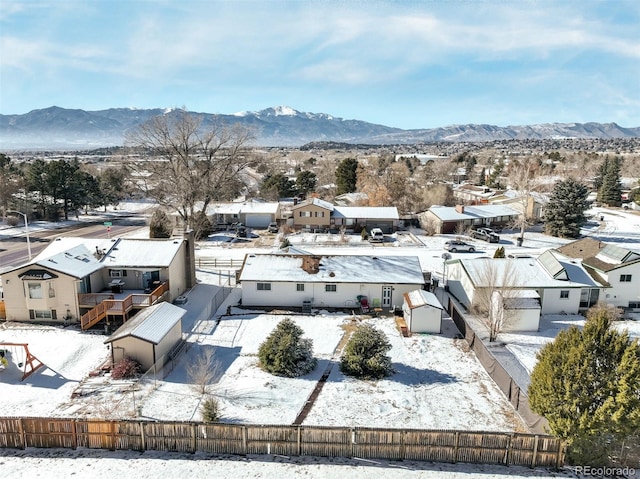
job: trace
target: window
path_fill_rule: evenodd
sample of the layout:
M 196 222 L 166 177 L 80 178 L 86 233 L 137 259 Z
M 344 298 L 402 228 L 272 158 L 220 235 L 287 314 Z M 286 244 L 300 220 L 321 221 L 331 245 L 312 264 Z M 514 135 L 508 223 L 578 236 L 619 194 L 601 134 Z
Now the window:
M 305 290 L 305 285 L 301 283 L 297 283 L 299 284 L 296 284 L 296 291 L 299 292 L 304 292 Z
M 56 310 L 34 310 L 30 309 L 29 312 L 30 319 L 57 319 L 57 315 Z
M 260 291 L 270 291 L 271 289 L 271 283 L 257 283 L 257 290 Z
M 568 299 L 569 297 L 569 291 L 567 290 L 561 290 L 560 293 L 560 299 Z
M 337 285 L 335 284 L 326 284 L 325 287 L 325 292 L 337 292 Z
M 300 217 L 310 217 L 312 216 L 310 211 L 301 211 L 300 213 Z
M 640 301 L 636 302 L 631 301 L 628 303 L 628 307 L 631 309 L 640 309 Z
M 49 298 L 54 298 L 55 296 L 55 291 L 52 283 L 49 283 L 48 288 L 48 294 Z
M 114 269 L 110 269 L 109 272 L 110 277 L 118 278 L 121 277 L 125 277 L 127 276 L 127 272 L 126 270 Z
M 42 289 L 41 283 L 30 283 L 32 282 L 28 283 L 29 298 L 32 299 L 41 299 L 43 298 Z
M 631 274 L 624 274 L 620 275 L 620 282 L 631 282 L 632 276 Z

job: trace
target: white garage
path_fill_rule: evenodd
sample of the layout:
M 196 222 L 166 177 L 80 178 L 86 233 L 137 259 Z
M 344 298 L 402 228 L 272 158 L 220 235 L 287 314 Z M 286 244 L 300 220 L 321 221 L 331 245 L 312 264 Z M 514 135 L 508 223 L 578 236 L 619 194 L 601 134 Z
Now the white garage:
M 266 229 L 270 223 L 274 221 L 273 216 L 269 214 L 247 213 L 245 216 L 246 226 L 251 228 L 260 229 Z
M 403 315 L 409 331 L 417 333 L 441 333 L 441 320 L 443 308 L 439 301 L 433 293 L 421 289 L 414 290 L 404 294 Z

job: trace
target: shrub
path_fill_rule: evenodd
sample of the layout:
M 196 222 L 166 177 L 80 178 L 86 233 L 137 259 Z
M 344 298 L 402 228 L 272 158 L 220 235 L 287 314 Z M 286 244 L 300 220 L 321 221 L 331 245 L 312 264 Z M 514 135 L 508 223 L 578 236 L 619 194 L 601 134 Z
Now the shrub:
M 203 401 L 201 411 L 201 417 L 204 422 L 219 422 L 221 415 L 221 409 L 220 404 L 218 399 L 212 396 L 209 396 Z
M 288 247 L 292 246 L 291 243 L 288 238 L 285 238 L 282 242 L 280 246 L 280 249 L 284 249 Z
M 16 216 L 7 216 L 6 222 L 8 226 L 14 227 L 24 223 Z
M 502 247 L 497 248 L 494 254 L 493 258 L 506 258 L 504 246 L 500 246 Z
M 385 354 L 391 349 L 391 345 L 384 333 L 376 329 L 370 325 L 361 325 L 355 330 L 345 348 L 344 353 L 341 359 L 340 370 L 347 375 L 362 379 L 381 379 L 394 373 L 390 357 Z
M 315 368 L 317 361 L 313 356 L 312 340 L 302 337 L 303 330 L 289 318 L 284 318 L 260 346 L 258 353 L 261 368 L 266 371 L 277 376 L 296 377 L 309 373 Z
M 136 377 L 140 374 L 142 368 L 140 364 L 136 361 L 128 357 L 125 357 L 115 364 L 111 372 L 111 377 L 114 379 L 128 379 Z
M 172 233 L 171 220 L 165 211 L 160 209 L 156 209 L 153 213 L 150 220 L 149 229 L 149 238 L 170 238 Z

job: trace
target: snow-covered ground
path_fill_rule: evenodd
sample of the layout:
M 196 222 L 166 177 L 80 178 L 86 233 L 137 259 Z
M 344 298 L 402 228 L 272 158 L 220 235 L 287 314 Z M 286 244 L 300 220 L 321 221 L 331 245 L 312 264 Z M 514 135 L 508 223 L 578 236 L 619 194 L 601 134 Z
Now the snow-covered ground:
M 2 415 L 38 415 L 136 416 L 161 419 L 197 420 L 200 395 L 189 387 L 185 364 L 202 351 L 212 347 L 220 364 L 220 375 L 212 391 L 222 399 L 224 421 L 255 423 L 291 423 L 333 357 L 352 315 L 321 313 L 312 317 L 292 316 L 314 342 L 318 365 L 312 373 L 300 379 L 273 378 L 256 367 L 257 346 L 284 315 L 242 311 L 232 307 L 233 316 L 225 316 L 227 306 L 236 304 L 239 297 L 237 289 L 209 320 L 193 323 L 188 348 L 177 367 L 164 381 L 141 385 L 108 382 L 102 375 L 84 382 L 95 386 L 97 393 L 71 400 L 70 394 L 109 356 L 103 336 L 79 333 L 77 329 L 0 325 L 0 342 L 29 343 L 29 348 L 46 366 L 22 382 L 15 361 L 0 373 L 0 395 L 3 399 Z M 514 430 L 521 427 L 510 406 L 463 343 L 453 338 L 453 324 L 447 319 L 443 335 L 417 335 L 402 339 L 391 319 L 376 319 L 376 325 L 386 333 L 393 346 L 390 354 L 397 374 L 379 382 L 363 382 L 344 377 L 336 365 L 304 424 Z M 273 477 L 305 475 L 309 477 L 467 477 L 495 477 L 513 474 L 538 477 L 574 477 L 570 472 L 551 473 L 526 469 L 482 466 L 312 458 L 249 457 L 243 458 L 172 454 L 93 451 L 0 451 L 2 471 L 28 477 L 66 477 L 71 469 L 85 475 L 114 476 L 120 474 L 155 477 L 161 474 L 190 474 L 198 477 L 213 474 L 220 477 Z M 325 240 L 322 236 L 291 235 L 289 239 L 296 246 L 321 254 L 417 255 L 424 270 L 443 275 L 442 247 L 448 236 L 426 236 L 416 229 L 413 235 L 393 235 L 394 241 L 375 246 L 355 238 L 347 242 Z M 595 219 L 583 230 L 584 234 L 640 251 L 640 215 L 620 210 L 595 209 L 589 212 Z M 502 335 L 501 339 L 529 371 L 535 363 L 535 352 L 567 324 L 581 324 L 582 317 L 543 317 L 544 326 L 538 335 Z M 458 253 L 452 257 L 492 256 L 497 246 L 504 246 L 508 254 L 537 254 L 570 241 L 527 231 L 523 247 L 516 247 L 517 232 L 505 231 L 499 245 L 474 241 L 479 250 L 474 254 Z M 262 242 L 249 246 L 233 242 L 203 242 L 196 251 L 199 258 L 241 259 L 249 252 L 268 252 L 278 248 L 282 236 L 265 235 Z M 199 281 L 211 289 L 222 281 L 219 275 L 199 271 Z M 615 326 L 628 328 L 633 336 L 639 336 L 640 320 Z M 0 235 L 20 234 L 20 227 L 0 230 Z M 187 304 L 198 304 L 195 289 Z

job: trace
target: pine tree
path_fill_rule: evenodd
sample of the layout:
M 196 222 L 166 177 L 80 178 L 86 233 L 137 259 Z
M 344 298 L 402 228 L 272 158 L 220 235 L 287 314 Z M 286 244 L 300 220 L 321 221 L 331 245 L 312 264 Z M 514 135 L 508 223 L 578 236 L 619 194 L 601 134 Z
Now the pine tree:
M 494 254 L 493 258 L 506 258 L 504 246 L 500 246 L 502 247 L 497 248 Z
M 576 327 L 560 332 L 554 341 L 546 345 L 538 354 L 538 361 L 532 373 L 528 394 L 532 410 L 544 416 L 548 420 L 552 434 L 566 440 L 568 445 L 568 459 L 574 463 L 605 465 L 626 437 L 637 432 L 640 427 L 640 345 L 637 340 L 631 340 L 627 332 L 621 333 L 610 327 L 612 314 L 604 308 L 595 308 L 590 314 L 582 331 Z
M 598 201 L 609 206 L 621 206 L 622 202 L 622 189 L 620 176 L 620 172 L 622 159 L 619 157 L 608 158 L 607 156 L 604 163 L 604 173 L 602 177 L 602 183 L 598 191 Z
M 336 177 L 336 183 L 337 187 L 336 191 L 336 195 L 353 192 L 356 191 L 358 161 L 353 158 L 346 158 L 339 163 L 335 173 Z
M 260 346 L 258 353 L 261 368 L 266 371 L 277 376 L 296 377 L 309 373 L 315 368 L 317 361 L 313 356 L 312 340 L 302 337 L 304 331 L 289 318 L 284 318 Z
M 372 326 L 366 324 L 358 327 L 351 337 L 345 348 L 343 355 L 341 359 L 340 370 L 347 375 L 363 379 L 381 379 L 392 374 L 393 370 L 390 357 L 385 354 L 391 349 L 391 345 L 385 334 Z
M 156 209 L 152 215 L 149 226 L 149 238 L 170 238 L 172 233 L 171 221 L 169 217 L 165 211 L 160 209 Z
M 580 228 L 586 221 L 585 211 L 589 208 L 587 201 L 588 191 L 587 187 L 573 179 L 569 178 L 556 184 L 544 214 L 545 224 L 545 230 L 548 234 L 559 237 L 568 238 L 577 238 L 580 234 Z

